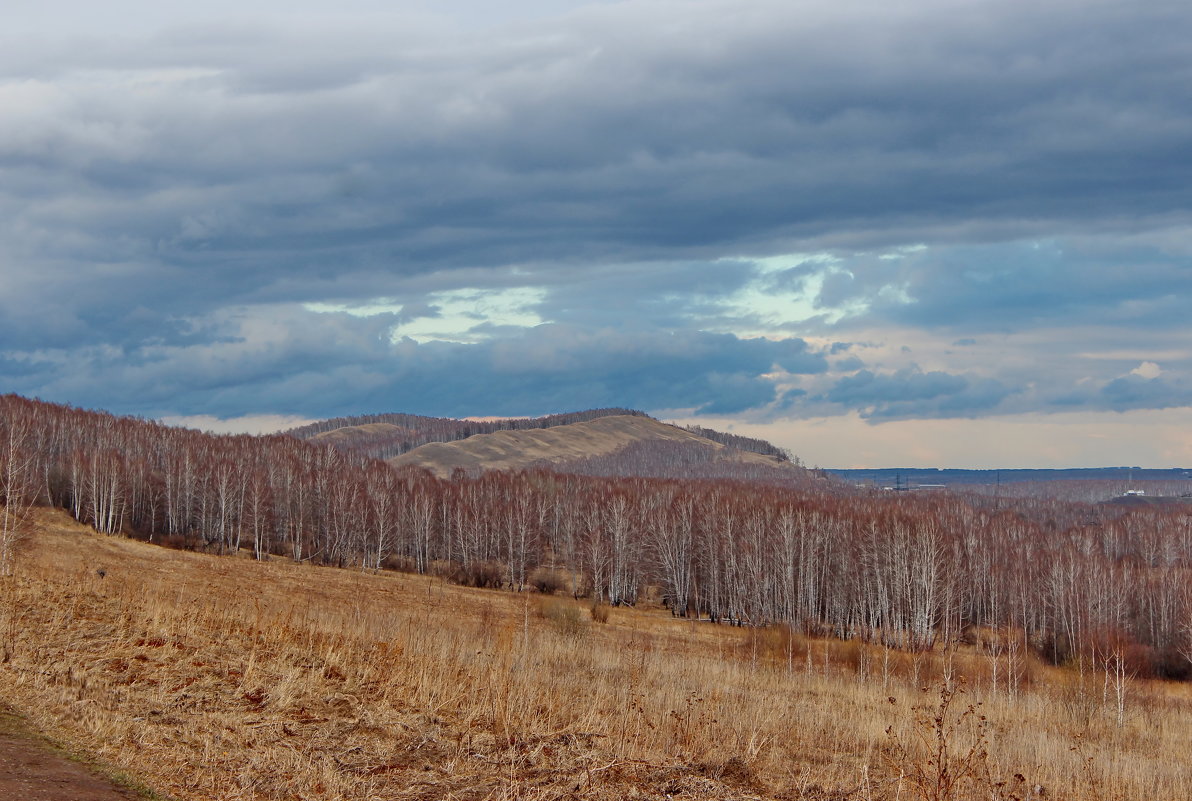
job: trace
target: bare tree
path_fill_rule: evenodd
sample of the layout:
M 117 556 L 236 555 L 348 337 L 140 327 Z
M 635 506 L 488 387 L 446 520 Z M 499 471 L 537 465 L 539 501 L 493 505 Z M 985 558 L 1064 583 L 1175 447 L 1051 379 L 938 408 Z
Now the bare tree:
M 9 420 L 6 424 L 0 419 L 0 500 L 4 505 L 0 515 L 0 576 L 12 575 L 17 545 L 27 535 L 29 512 L 33 502 L 31 469 L 34 462 L 27 445 L 31 434 L 21 421 Z

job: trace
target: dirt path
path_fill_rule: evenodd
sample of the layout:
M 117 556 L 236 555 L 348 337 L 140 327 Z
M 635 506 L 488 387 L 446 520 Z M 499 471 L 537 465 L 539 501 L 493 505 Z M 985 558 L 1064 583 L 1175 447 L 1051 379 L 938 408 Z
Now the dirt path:
M 48 744 L 24 728 L 19 721 L 0 711 L 0 798 L 24 801 L 135 801 L 141 797 L 131 791 L 119 788 L 108 781 L 95 775 L 82 765 L 58 753 Z

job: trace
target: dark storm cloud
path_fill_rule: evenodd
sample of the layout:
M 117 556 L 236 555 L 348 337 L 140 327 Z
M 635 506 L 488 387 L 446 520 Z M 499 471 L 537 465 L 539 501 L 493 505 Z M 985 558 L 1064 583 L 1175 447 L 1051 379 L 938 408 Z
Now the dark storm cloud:
M 363 397 L 375 408 L 461 412 L 478 376 L 490 382 L 492 399 L 475 413 L 528 412 L 588 403 L 730 412 L 776 403 L 770 368 L 814 376 L 828 369 L 823 355 L 802 345 L 704 334 L 702 330 L 760 330 L 722 300 L 751 285 L 771 294 L 817 290 L 824 305 L 856 307 L 840 326 L 949 328 L 948 337 L 1096 320 L 1123 328 L 1183 325 L 1190 284 L 1185 228 L 1192 203 L 1192 86 L 1186 38 L 1192 11 L 1185 3 L 1013 2 L 969 4 L 629 3 L 592 6 L 553 19 L 468 30 L 423 17 L 316 20 L 296 11 L 282 24 L 230 20 L 62 35 L 0 34 L 0 387 L 128 411 L 335 414 Z M 889 376 L 852 352 L 828 398 L 872 415 L 962 415 L 1002 407 L 1010 382 L 940 371 Z M 538 315 L 560 326 L 531 332 L 480 321 L 488 343 L 389 346 L 386 326 L 437 313 L 436 291 L 539 287 Z M 750 257 L 829 250 L 841 268 L 817 284 L 820 262 L 759 276 Z M 301 303 L 366 304 L 392 298 L 395 317 L 310 316 Z M 1120 372 L 1100 378 L 1087 404 L 1141 404 L 1149 394 L 1106 384 Z M 916 242 L 931 246 L 890 261 L 875 254 Z M 541 363 L 537 371 L 495 365 Z
M 826 394 L 826 399 L 849 409 L 857 409 L 867 418 L 951 417 L 973 416 L 991 411 L 1013 392 L 995 379 L 953 374 L 940 371 L 923 372 L 908 369 L 892 374 L 876 374 L 866 369 L 840 379 Z
M 821 303 L 832 305 L 860 299 L 867 303 L 866 315 L 870 320 L 955 331 L 1017 331 L 1038 327 L 1082 324 L 1087 321 L 1124 328 L 1184 327 L 1188 320 L 1185 298 L 1192 297 L 1192 252 L 1187 239 L 1178 249 L 1156 242 L 1120 242 L 1105 237 L 1085 236 L 1057 240 L 928 248 L 888 258 L 863 257 L 845 260 L 843 269 L 829 277 L 821 292 Z M 956 345 L 973 345 L 972 337 L 957 339 Z M 895 295 L 886 291 L 893 286 L 899 290 Z
M 626 405 L 641 408 L 692 408 L 702 413 L 734 412 L 771 403 L 778 397 L 774 383 L 765 376 L 777 367 L 802 374 L 822 373 L 828 368 L 824 357 L 799 340 L 772 341 L 706 333 L 577 329 L 569 326 L 543 325 L 483 343 L 388 341 L 393 314 L 368 317 L 274 309 L 263 319 L 240 313 L 228 316 L 222 341 L 204 346 L 153 346 L 131 355 L 115 349 L 98 347 L 62 354 L 52 360 L 0 361 L 0 380 L 13 389 L 57 401 L 86 396 L 91 404 L 150 416 L 200 414 L 234 416 L 246 409 L 269 408 L 283 414 L 318 416 L 398 409 L 424 414 L 538 414 L 598 406 Z
M 23 217 L 47 228 L 66 224 L 97 237 L 97 251 L 117 240 L 158 260 L 190 266 L 196 258 L 241 293 L 265 286 L 280 269 L 315 278 L 328 267 L 371 266 L 378 272 L 605 256 L 619 259 L 771 249 L 800 237 L 870 240 L 895 227 L 902 242 L 917 228 L 1031 219 L 1082 227 L 1089 216 L 1157 214 L 1188 208 L 1188 168 L 1182 156 L 1190 133 L 1184 38 L 1189 14 L 1175 4 L 1054 4 L 1046 10 L 1013 3 L 940 17 L 932 4 L 904 13 L 871 8 L 873 19 L 776 3 L 743 15 L 716 4 L 691 7 L 676 23 L 667 5 L 643 4 L 587 11 L 542 31 L 522 30 L 484 39 L 392 33 L 196 30 L 57 53 L 50 78 L 23 87 L 31 108 L 2 145 L 8 159 L 29 171 L 25 199 L 75 197 L 74 209 L 31 208 Z M 13 77 L 41 76 L 51 68 L 30 54 L 6 70 Z M 83 81 L 79 70 L 133 70 L 131 77 Z M 190 68 L 194 76 L 160 77 L 169 68 Z
M 704 333 L 581 329 L 563 325 L 546 325 L 530 329 L 517 336 L 473 346 L 439 342 L 420 345 L 407 341 L 397 346 L 400 375 L 373 400 L 379 404 L 400 402 L 402 408 L 440 408 L 456 414 L 541 414 L 571 408 L 622 405 L 648 409 L 693 408 L 700 413 L 729 413 L 766 405 L 778 399 L 775 384 L 764 376 L 777 367 L 806 375 L 827 371 L 826 359 L 799 340 L 774 341 Z

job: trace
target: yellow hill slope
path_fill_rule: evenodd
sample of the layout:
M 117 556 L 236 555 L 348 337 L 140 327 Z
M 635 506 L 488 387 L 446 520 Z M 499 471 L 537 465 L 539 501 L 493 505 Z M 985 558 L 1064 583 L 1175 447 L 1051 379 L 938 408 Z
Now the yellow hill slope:
M 573 461 L 612 454 L 626 447 L 644 442 L 673 442 L 693 444 L 725 459 L 774 466 L 785 464 L 775 458 L 731 449 L 678 427 L 640 416 L 608 416 L 585 422 L 542 429 L 501 431 L 477 435 L 455 442 L 426 444 L 388 461 L 397 466 L 418 466 L 444 477 L 461 468 L 470 472 L 482 470 L 517 470 L 544 463 L 561 466 Z

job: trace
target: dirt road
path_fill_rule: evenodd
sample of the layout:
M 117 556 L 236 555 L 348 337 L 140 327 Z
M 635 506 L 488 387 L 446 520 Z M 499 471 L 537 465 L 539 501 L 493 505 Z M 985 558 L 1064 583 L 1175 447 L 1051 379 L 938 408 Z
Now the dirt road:
M 135 801 L 141 797 L 131 791 L 119 788 L 58 753 L 48 744 L 23 728 L 18 721 L 0 712 L 0 798 L 24 801 Z

